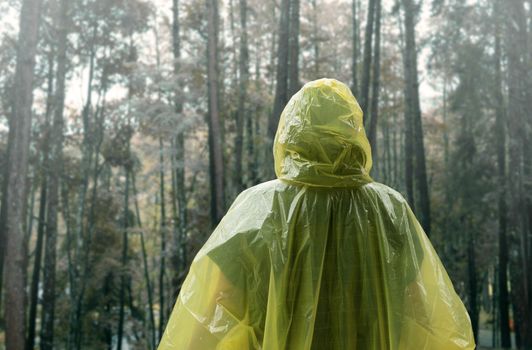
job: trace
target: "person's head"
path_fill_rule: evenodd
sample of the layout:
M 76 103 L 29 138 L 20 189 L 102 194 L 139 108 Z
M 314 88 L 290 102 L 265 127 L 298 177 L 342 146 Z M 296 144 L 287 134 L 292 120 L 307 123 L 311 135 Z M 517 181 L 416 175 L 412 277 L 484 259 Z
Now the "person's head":
M 274 143 L 275 172 L 278 178 L 287 181 L 311 186 L 334 187 L 355 187 L 372 181 L 369 175 L 372 163 L 370 146 L 364 130 L 362 112 L 354 96 L 346 85 L 334 79 L 319 79 L 306 84 L 290 100 L 281 115 Z

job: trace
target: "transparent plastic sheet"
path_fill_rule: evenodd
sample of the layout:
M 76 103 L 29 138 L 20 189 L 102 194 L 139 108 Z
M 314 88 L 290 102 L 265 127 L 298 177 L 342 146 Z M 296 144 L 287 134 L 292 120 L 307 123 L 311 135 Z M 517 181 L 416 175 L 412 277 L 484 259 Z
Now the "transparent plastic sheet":
M 475 348 L 469 317 L 434 249 L 402 196 L 397 192 L 369 178 L 371 155 L 363 127 L 361 110 L 347 87 L 336 80 L 322 79 L 307 84 L 292 98 L 283 112 L 274 144 L 275 168 L 278 179 L 255 186 L 241 193 L 192 263 L 158 349 L 261 349 L 270 350 L 293 349 L 379 349 L 415 349 L 446 350 Z

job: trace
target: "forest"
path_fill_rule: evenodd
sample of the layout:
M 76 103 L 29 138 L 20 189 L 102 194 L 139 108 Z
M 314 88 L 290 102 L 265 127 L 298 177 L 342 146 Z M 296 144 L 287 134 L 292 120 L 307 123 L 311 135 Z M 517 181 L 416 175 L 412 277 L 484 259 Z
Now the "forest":
M 476 340 L 483 348 L 532 349 L 532 0 L 2 0 L 0 10 L 0 349 L 156 349 L 191 261 L 238 194 L 246 188 L 274 178 L 272 142 L 282 110 L 292 95 L 306 82 L 324 77 L 337 79 L 349 85 L 364 113 L 364 121 L 373 156 L 372 178 L 400 191 L 413 209 L 439 255 L 469 313 Z

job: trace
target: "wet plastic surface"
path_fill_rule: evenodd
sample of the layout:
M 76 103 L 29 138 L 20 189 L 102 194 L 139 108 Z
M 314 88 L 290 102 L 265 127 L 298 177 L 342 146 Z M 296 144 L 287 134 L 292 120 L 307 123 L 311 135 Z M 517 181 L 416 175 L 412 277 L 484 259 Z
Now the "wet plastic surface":
M 197 349 L 263 349 L 267 350 L 340 349 L 397 349 L 434 350 L 475 349 L 469 317 L 434 249 L 402 196 L 384 185 L 372 181 L 370 177 L 371 153 L 362 122 L 362 112 L 348 88 L 336 80 L 323 79 L 306 84 L 290 101 L 282 114 L 274 146 L 275 166 L 278 179 L 250 188 L 239 195 L 224 218 L 195 258 L 177 301 L 158 350 Z

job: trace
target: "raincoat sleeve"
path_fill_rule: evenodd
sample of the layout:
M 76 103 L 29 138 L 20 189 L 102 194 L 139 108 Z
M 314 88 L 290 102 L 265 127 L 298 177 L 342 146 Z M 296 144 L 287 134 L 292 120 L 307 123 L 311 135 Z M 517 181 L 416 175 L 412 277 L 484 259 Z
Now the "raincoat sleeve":
M 265 260 L 256 258 L 268 256 L 260 251 L 263 247 L 261 241 L 257 239 L 267 216 L 267 198 L 259 191 L 251 189 L 241 193 L 194 260 L 179 295 L 158 348 L 160 350 L 211 349 L 260 349 L 262 309 L 266 302 L 266 292 L 256 287 L 265 283 L 264 278 L 267 274 Z

